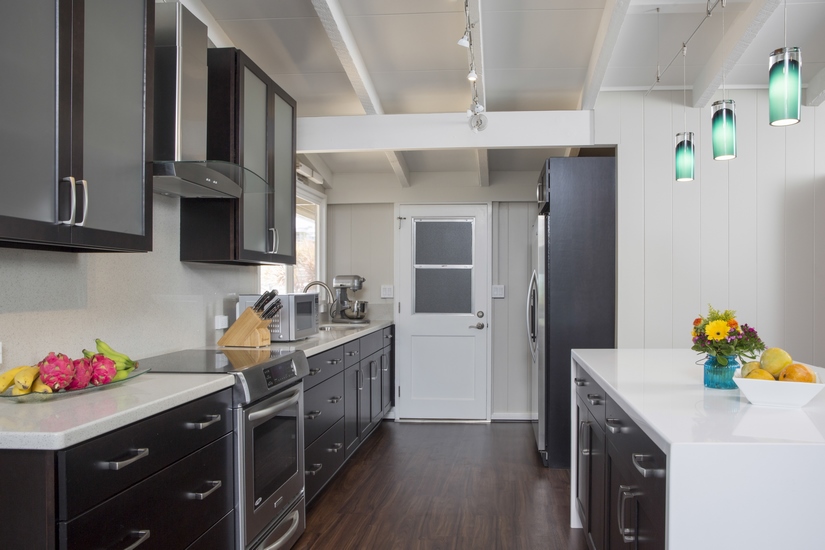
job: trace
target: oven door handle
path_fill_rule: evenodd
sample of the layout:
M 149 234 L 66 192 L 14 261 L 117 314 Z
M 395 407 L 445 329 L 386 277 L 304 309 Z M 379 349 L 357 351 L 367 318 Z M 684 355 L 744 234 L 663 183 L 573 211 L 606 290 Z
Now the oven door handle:
M 273 416 L 296 403 L 300 400 L 301 392 L 301 388 L 294 390 L 292 396 L 276 403 L 271 406 L 261 410 L 253 412 L 248 415 L 248 421 L 253 422 L 260 419 L 266 419 Z

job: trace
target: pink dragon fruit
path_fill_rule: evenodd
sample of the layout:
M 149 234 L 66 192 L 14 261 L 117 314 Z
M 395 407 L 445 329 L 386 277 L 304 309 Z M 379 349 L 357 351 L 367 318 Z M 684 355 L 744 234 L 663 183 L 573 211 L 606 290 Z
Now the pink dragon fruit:
M 71 382 L 74 376 L 75 370 L 74 365 L 72 360 L 64 354 L 51 352 L 38 364 L 40 372 L 40 380 L 54 391 L 66 388 Z
M 92 372 L 91 379 L 91 383 L 97 386 L 107 384 L 110 382 L 117 372 L 115 364 L 113 360 L 101 354 L 95 354 L 91 360 Z
M 93 371 L 91 359 L 84 357 L 73 361 L 75 371 L 73 379 L 66 388 L 68 390 L 82 389 L 88 386 L 92 377 Z

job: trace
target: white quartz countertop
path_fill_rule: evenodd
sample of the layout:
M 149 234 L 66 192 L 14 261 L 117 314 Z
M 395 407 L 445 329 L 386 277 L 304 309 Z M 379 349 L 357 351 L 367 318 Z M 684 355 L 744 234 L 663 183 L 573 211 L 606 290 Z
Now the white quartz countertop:
M 770 444 L 825 445 L 825 391 L 821 392 L 803 408 L 790 409 L 751 405 L 739 389 L 728 390 L 708 389 L 703 386 L 703 359 L 691 349 L 576 349 L 571 355 L 637 423 L 654 442 L 668 454 L 673 445 Z M 818 369 L 821 378 L 825 378 L 825 370 Z
M 269 346 L 274 349 L 291 350 L 303 350 L 307 357 L 318 354 L 392 325 L 393 321 L 373 321 L 368 324 L 338 324 L 322 325 L 334 327 L 330 330 L 320 330 L 318 334 L 309 338 L 295 342 L 273 343 Z
M 56 396 L 48 401 L 30 402 L 8 402 L 0 399 L 0 449 L 60 450 L 234 385 L 234 377 L 223 374 L 173 374 L 148 372 L 130 381 L 86 392 Z

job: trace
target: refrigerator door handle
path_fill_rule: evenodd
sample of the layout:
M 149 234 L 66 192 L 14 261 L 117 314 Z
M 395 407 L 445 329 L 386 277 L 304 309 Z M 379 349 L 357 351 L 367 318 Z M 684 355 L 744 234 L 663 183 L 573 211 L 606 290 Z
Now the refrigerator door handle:
M 528 287 L 526 303 L 526 316 L 528 343 L 530 347 L 532 357 L 534 362 L 537 361 L 538 344 L 536 330 L 537 332 L 537 313 L 536 308 L 538 307 L 537 300 L 537 272 L 533 271 Z

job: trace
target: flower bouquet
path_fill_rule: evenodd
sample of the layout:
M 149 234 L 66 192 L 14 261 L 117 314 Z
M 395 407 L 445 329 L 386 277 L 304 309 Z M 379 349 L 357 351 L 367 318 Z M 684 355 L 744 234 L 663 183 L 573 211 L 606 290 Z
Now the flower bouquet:
M 722 389 L 733 389 L 737 387 L 732 379 L 735 371 L 740 365 L 737 359 L 756 360 L 759 353 L 766 348 L 755 329 L 746 324 L 740 325 L 735 317 L 735 311 L 729 310 L 719 311 L 709 305 L 708 317 L 700 316 L 694 320 L 692 334 L 693 350 L 706 355 L 704 384 L 708 387 Z

